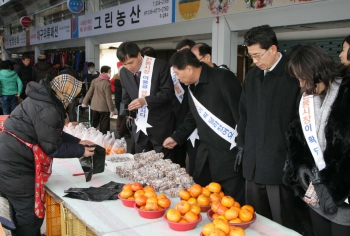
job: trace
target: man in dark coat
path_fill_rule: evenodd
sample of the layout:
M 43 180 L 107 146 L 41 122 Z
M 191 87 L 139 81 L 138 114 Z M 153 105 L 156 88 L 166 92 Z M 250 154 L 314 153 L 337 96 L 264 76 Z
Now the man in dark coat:
M 296 100 L 299 93 L 299 86 L 297 80 L 289 75 L 285 69 L 286 57 L 277 51 L 278 42 L 275 33 L 268 25 L 251 28 L 244 36 L 248 51 L 248 56 L 253 59 L 256 67 L 249 71 L 244 81 L 240 103 L 240 120 L 238 126 L 238 134 L 237 145 L 240 150 L 236 159 L 235 171 L 239 172 L 241 162 L 243 170 L 243 176 L 246 180 L 246 191 L 247 204 L 254 206 L 256 212 L 268 218 L 289 228 L 293 228 L 293 205 L 294 199 L 292 191 L 282 184 L 283 169 L 287 153 L 287 144 L 286 135 L 289 125 L 292 121 L 295 114 L 295 110 Z
M 240 204 L 244 203 L 244 180 L 241 173 L 234 173 L 233 168 L 237 151 L 235 147 L 235 133 L 234 129 L 239 119 L 239 99 L 241 92 L 241 86 L 238 80 L 231 71 L 217 68 L 212 68 L 205 64 L 200 62 L 188 48 L 175 53 L 171 59 L 171 63 L 178 79 L 186 85 L 194 84 L 193 91 L 189 93 L 188 100 L 190 111 L 187 116 L 184 123 L 168 138 L 163 143 L 164 147 L 171 148 L 186 141 L 189 135 L 197 128 L 200 142 L 197 152 L 196 162 L 194 176 L 194 181 L 202 186 L 206 186 L 213 181 L 220 183 L 225 194 L 234 197 Z
M 46 56 L 44 55 L 39 55 L 38 58 L 38 63 L 33 67 L 32 72 L 32 76 L 34 81 L 38 83 L 43 79 L 46 78 L 46 75 L 55 76 L 57 75 L 55 70 L 52 66 L 52 65 L 46 62 Z
M 26 87 L 29 82 L 33 80 L 32 75 L 32 68 L 30 64 L 30 57 L 28 54 L 24 54 L 20 63 L 15 67 L 15 71 L 22 81 L 23 87 L 22 93 L 20 95 L 21 98 L 24 99 L 27 97 L 25 93 Z
M 148 116 L 147 120 L 143 119 L 147 124 L 143 126 L 135 124 L 142 119 L 144 112 L 139 112 L 133 126 L 132 135 L 135 142 L 135 152 L 139 153 L 150 150 L 150 146 L 157 152 L 163 152 L 166 159 L 172 157 L 172 151 L 163 147 L 163 140 L 174 132 L 174 113 L 172 104 L 172 100 L 174 95 L 174 88 L 170 74 L 170 69 L 167 63 L 161 60 L 148 57 L 142 57 L 138 46 L 132 42 L 125 42 L 118 47 L 117 54 L 118 59 L 122 62 L 124 66 L 120 71 L 122 90 L 122 103 L 129 104 L 126 108 L 130 111 L 135 111 L 142 108 L 143 110 L 147 108 L 146 113 Z M 139 97 L 139 90 L 143 91 L 145 84 L 150 91 Z M 154 62 L 153 69 L 149 63 L 150 61 Z M 152 75 L 146 73 L 152 69 Z M 148 76 L 149 80 L 145 81 L 144 78 Z M 144 71 L 140 71 L 143 67 Z

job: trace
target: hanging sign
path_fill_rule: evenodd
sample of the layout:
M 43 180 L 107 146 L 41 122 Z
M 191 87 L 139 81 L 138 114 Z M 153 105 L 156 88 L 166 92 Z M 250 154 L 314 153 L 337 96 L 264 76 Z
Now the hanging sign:
M 26 28 L 30 27 L 32 22 L 31 18 L 27 16 L 24 16 L 20 18 L 20 22 L 21 26 L 25 27 Z
M 84 9 L 84 2 L 81 0 L 67 0 L 67 6 L 70 11 L 75 14 L 81 13 Z

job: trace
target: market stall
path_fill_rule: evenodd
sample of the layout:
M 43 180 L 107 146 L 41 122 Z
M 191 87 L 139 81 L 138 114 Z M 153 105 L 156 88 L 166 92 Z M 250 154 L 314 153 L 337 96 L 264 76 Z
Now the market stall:
M 139 235 L 146 236 L 165 235 L 169 236 L 184 235 L 200 235 L 201 230 L 204 225 L 210 222 L 205 213 L 201 213 L 203 218 L 194 230 L 182 232 L 173 231 L 168 226 L 164 218 L 152 219 L 145 219 L 140 217 L 135 209 L 131 208 L 125 207 L 120 200 L 114 201 L 112 200 L 100 202 L 90 202 L 64 197 L 64 190 L 74 187 L 85 188 L 93 186 L 98 187 L 112 181 L 122 183 L 132 182 L 125 178 L 120 178 L 117 174 L 105 169 L 104 173 L 93 175 L 92 180 L 86 184 L 84 175 L 78 176 L 73 176 L 73 174 L 82 172 L 78 159 L 55 159 L 53 166 L 53 173 L 46 185 L 47 192 L 58 201 L 63 201 L 62 205 L 75 215 L 96 235 L 104 235 L 108 236 L 115 235 Z M 256 222 L 251 225 L 246 231 L 246 235 L 250 236 L 259 235 L 269 235 L 274 236 L 287 235 L 291 236 L 299 234 L 276 223 L 258 214 Z M 171 207 L 181 200 L 178 198 L 171 198 L 172 202 Z

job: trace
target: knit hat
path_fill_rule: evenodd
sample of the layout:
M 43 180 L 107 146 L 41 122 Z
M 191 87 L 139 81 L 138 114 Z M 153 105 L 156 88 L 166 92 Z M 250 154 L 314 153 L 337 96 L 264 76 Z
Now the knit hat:
M 45 60 L 46 59 L 46 55 L 42 54 L 38 56 L 38 59 L 41 60 Z
M 118 63 L 117 61 L 117 67 L 119 71 L 123 66 L 123 63 L 119 61 Z
M 55 94 L 58 99 L 62 102 L 65 108 L 67 108 L 68 104 L 80 93 L 82 86 L 82 82 L 67 74 L 64 74 L 57 76 L 50 82 L 52 90 L 54 90 L 56 94 Z

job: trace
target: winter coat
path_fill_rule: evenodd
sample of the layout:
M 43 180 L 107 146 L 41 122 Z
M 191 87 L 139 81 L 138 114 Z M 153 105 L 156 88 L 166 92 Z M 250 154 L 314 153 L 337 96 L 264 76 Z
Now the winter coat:
M 285 69 L 286 59 L 283 55 L 275 68 L 264 76 L 264 71 L 256 67 L 249 71 L 243 84 L 240 102 L 240 119 L 238 125 L 238 130 L 237 145 L 244 148 L 243 161 L 242 160 L 243 177 L 251 182 L 252 178 L 256 183 L 263 184 L 282 184 L 283 169 L 285 160 L 287 153 L 287 144 L 286 135 L 289 125 L 293 120 L 295 116 L 295 108 L 297 97 L 299 93 L 299 84 L 297 79 L 289 76 Z
M 42 148 L 45 153 L 51 157 L 63 158 L 82 157 L 85 150 L 83 145 L 78 145 L 79 139 L 68 134 L 62 133 L 64 125 L 65 110 L 63 105 L 54 95 L 50 87 L 50 83 L 44 79 L 40 84 L 33 82 L 29 83 L 26 90 L 27 97 L 11 114 L 7 119 L 4 125 L 5 129 L 13 133 L 28 143 L 37 144 Z M 15 138 L 4 132 L 0 136 L 0 192 L 13 196 L 30 196 L 34 194 L 34 183 L 35 169 L 33 152 L 30 148 L 23 144 Z
M 335 203 L 338 207 L 338 212 L 333 215 L 325 215 L 321 208 L 313 209 L 324 217 L 338 224 L 350 226 L 350 206 L 343 201 L 350 198 L 350 125 L 349 121 L 350 117 L 350 76 L 344 78 L 342 83 L 339 89 L 338 94 L 332 106 L 325 129 L 326 147 L 323 153 L 326 167 L 319 172 L 322 182 L 327 188 Z M 291 186 L 295 193 L 301 198 L 305 195 L 305 191 L 301 186 L 297 177 L 297 170 L 301 165 L 305 165 L 310 169 L 315 166 L 315 162 L 305 138 L 299 116 L 289 125 L 288 142 L 288 153 L 284 171 L 283 182 L 286 186 Z
M 47 76 L 46 75 L 56 76 L 57 74 L 55 70 L 52 66 L 52 65 L 45 62 L 43 62 L 39 61 L 35 67 L 33 67 L 32 72 L 32 76 L 34 81 L 38 83 L 43 79 Z
M 25 66 L 22 61 L 15 67 L 15 71 L 20 78 L 23 84 L 24 89 L 25 88 L 27 84 L 31 81 L 33 81 L 32 74 L 32 67 L 31 65 Z
M 104 112 L 114 112 L 114 107 L 112 98 L 111 93 L 110 84 L 109 80 L 101 79 L 102 78 L 97 78 L 92 81 L 92 82 L 90 87 L 85 97 L 84 96 L 83 104 L 87 105 L 91 99 L 91 109 L 95 111 Z
M 16 72 L 13 71 L 8 69 L 3 69 L 1 70 L 0 71 L 0 94 L 3 95 L 12 95 L 21 94 L 23 87 L 22 81 L 20 79 L 16 73 Z

